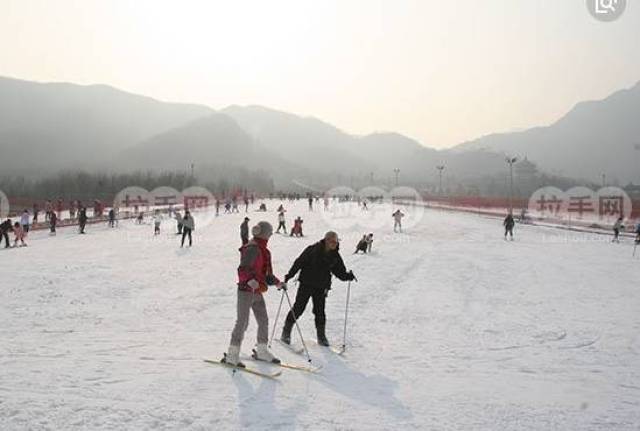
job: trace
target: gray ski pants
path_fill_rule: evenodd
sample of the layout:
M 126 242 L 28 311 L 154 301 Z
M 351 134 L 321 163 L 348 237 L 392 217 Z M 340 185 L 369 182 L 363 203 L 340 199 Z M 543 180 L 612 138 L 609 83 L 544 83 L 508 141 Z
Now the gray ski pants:
M 230 345 L 240 346 L 243 340 L 245 332 L 248 326 L 250 312 L 252 309 L 258 325 L 257 342 L 266 344 L 268 341 L 268 316 L 263 295 L 260 293 L 253 293 L 237 289 L 237 319 L 233 330 Z

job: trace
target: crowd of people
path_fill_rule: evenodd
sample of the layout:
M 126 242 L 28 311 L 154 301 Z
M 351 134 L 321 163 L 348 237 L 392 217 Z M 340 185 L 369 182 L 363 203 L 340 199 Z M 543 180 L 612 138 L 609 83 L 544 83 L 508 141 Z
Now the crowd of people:
M 79 234 L 85 234 L 86 225 L 88 221 L 87 207 L 80 200 L 74 200 L 69 202 L 68 206 L 65 206 L 62 199 L 58 199 L 55 203 L 50 200 L 46 201 L 42 210 L 38 204 L 34 203 L 31 212 L 26 207 L 19 216 L 19 221 L 12 222 L 10 217 L 0 224 L 0 245 L 2 238 L 5 242 L 5 248 L 11 247 L 8 235 L 9 231 L 14 233 L 14 247 L 21 246 L 27 246 L 26 238 L 29 232 L 34 228 L 48 227 L 50 235 L 56 235 L 56 229 L 63 216 L 64 211 L 68 211 L 68 215 L 67 220 L 72 223 L 77 223 Z M 95 200 L 93 210 L 94 217 L 101 217 L 105 208 L 103 203 L 99 200 Z M 45 213 L 42 221 L 40 221 L 41 210 Z M 115 211 L 111 208 L 111 212 Z

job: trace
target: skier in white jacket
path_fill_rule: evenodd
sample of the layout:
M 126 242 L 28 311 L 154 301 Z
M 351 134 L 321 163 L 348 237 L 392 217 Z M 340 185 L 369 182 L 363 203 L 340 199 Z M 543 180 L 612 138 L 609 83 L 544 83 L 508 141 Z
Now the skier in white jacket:
M 404 216 L 404 214 L 398 209 L 391 215 L 394 219 L 394 232 L 398 232 L 396 231 L 402 232 L 402 228 L 401 221 Z

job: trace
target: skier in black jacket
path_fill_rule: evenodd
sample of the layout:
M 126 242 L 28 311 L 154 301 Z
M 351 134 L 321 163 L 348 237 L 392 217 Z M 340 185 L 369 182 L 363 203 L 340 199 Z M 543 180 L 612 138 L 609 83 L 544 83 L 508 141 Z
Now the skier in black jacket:
M 81 206 L 78 217 L 79 223 L 79 233 L 81 234 L 85 234 L 85 229 L 88 218 L 87 214 L 86 213 L 86 207 L 82 206 Z
M 326 317 L 325 312 L 325 302 L 328 292 L 331 288 L 331 280 L 332 274 L 343 281 L 350 281 L 356 279 L 352 271 L 347 272 L 342 258 L 339 253 L 338 238 L 337 233 L 329 231 L 325 234 L 324 239 L 312 245 L 308 246 L 296 260 L 285 277 L 285 283 L 296 275 L 300 270 L 299 285 L 294 306 L 287 316 L 281 336 L 281 341 L 290 344 L 291 332 L 295 320 L 300 318 L 310 298 L 312 299 L 318 343 L 324 346 L 329 345 L 325 332 Z
M 513 229 L 515 225 L 515 222 L 513 216 L 511 212 L 509 212 L 509 213 L 505 218 L 503 222 L 503 226 L 505 227 L 504 239 L 506 240 L 507 239 L 507 235 L 510 234 L 510 239 L 513 240 Z
M 9 248 L 10 247 L 10 243 L 9 239 L 8 234 L 9 231 L 13 231 L 13 228 L 11 220 L 8 217 L 5 221 L 0 224 L 0 243 L 2 242 L 2 238 L 4 238 L 5 242 L 5 248 Z
M 251 220 L 247 217 L 245 217 L 243 222 L 240 226 L 240 233 L 242 245 L 246 245 L 249 241 L 249 233 L 248 222 Z

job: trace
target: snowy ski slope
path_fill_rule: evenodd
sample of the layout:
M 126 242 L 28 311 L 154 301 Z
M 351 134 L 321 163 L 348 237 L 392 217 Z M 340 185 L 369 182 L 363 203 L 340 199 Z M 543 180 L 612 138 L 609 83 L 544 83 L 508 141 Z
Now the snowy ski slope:
M 640 256 L 632 260 L 632 241 L 612 245 L 607 237 L 529 226 L 516 226 L 514 243 L 502 240 L 501 220 L 428 209 L 417 224 L 401 234 L 394 234 L 390 210 L 383 228 L 373 229 L 338 220 L 329 225 L 319 209 L 309 214 L 305 200 L 287 206 L 288 228 L 297 214 L 303 216 L 305 239 L 274 235 L 270 242 L 276 273 L 282 277 L 298 254 L 330 228 L 338 226 L 345 263 L 360 279 L 352 287 L 347 353 L 344 358 L 316 345 L 310 304 L 300 321 L 315 365 L 324 366 L 318 375 L 288 369 L 275 381 L 203 363 L 202 358 L 218 359 L 227 347 L 235 316 L 235 283 L 240 244 L 238 228 L 245 214 L 225 215 L 196 214 L 195 247 L 180 250 L 173 220 L 163 222 L 161 237 L 153 238 L 153 227 L 124 220 L 117 229 L 91 225 L 83 237 L 70 228 L 60 229 L 57 238 L 37 231 L 28 238 L 29 247 L 0 251 L 0 430 L 48 429 L 55 430 L 90 429 L 231 430 L 239 429 L 368 430 L 640 430 Z M 331 342 L 341 345 L 346 284 L 336 280 L 327 304 L 328 335 Z M 369 230 L 375 233 L 372 255 L 352 255 L 357 239 Z M 273 351 L 287 362 L 305 365 L 305 360 L 274 343 Z M 277 225 L 274 200 L 266 213 L 250 212 L 251 225 L 263 218 Z M 272 324 L 281 295 L 274 289 L 265 294 Z M 248 355 L 255 339 L 255 323 L 252 319 L 242 349 Z M 273 371 L 269 365 L 246 362 L 252 366 Z M 351 217 L 367 217 L 351 209 Z

